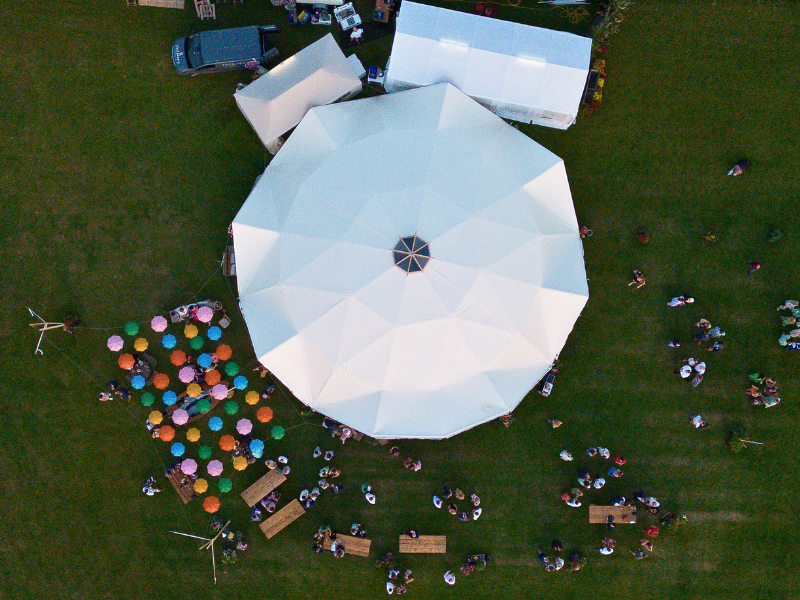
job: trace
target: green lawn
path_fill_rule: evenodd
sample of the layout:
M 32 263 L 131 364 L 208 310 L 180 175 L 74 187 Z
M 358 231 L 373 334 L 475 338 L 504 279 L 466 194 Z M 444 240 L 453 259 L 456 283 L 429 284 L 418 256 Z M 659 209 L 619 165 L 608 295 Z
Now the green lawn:
M 798 532 L 797 426 L 798 356 L 780 350 L 775 306 L 797 294 L 799 121 L 795 104 L 800 84 L 796 60 L 800 15 L 794 2 L 734 0 L 636 3 L 606 53 L 609 73 L 601 109 L 564 132 L 529 126 L 522 129 L 566 161 L 579 220 L 595 230 L 585 247 L 591 298 L 562 355 L 564 367 L 548 400 L 534 393 L 520 405 L 510 429 L 492 423 L 442 442 L 403 442 L 403 452 L 423 459 L 423 471 L 409 474 L 380 447 L 351 442 L 337 449 L 345 490 L 339 497 L 324 496 L 312 512 L 268 542 L 251 521 L 237 493 L 259 476 L 264 466 L 237 473 L 221 513 L 246 532 L 252 547 L 211 586 L 210 559 L 168 529 L 204 534 L 208 520 L 197 501 L 183 507 L 170 491 L 148 499 L 138 488 L 169 459 L 169 444 L 152 441 L 142 425 L 148 410 L 134 402 L 97 403 L 98 385 L 120 374 L 104 341 L 128 320 L 143 321 L 196 295 L 221 299 L 235 314 L 235 297 L 215 267 L 226 241 L 226 229 L 266 162 L 263 148 L 231 98 L 239 73 L 185 79 L 174 74 L 168 54 L 173 40 L 200 28 L 271 22 L 283 27 L 275 42 L 285 58 L 322 35 L 328 28 L 289 28 L 284 11 L 261 0 L 219 5 L 217 23 L 199 22 L 193 11 L 127 7 L 123 0 L 11 2 L 0 4 L 0 62 L 3 302 L 0 354 L 5 369 L 0 394 L 0 478 L 6 530 L 2 544 L 0 599 L 182 598 L 374 598 L 382 595 L 385 576 L 370 560 L 313 555 L 311 533 L 323 522 L 344 530 L 354 518 L 369 528 L 375 555 L 396 549 L 397 534 L 409 527 L 449 535 L 447 556 L 413 556 L 404 562 L 416 572 L 409 598 L 800 598 L 795 549 Z M 690 517 L 690 524 L 656 539 L 657 555 L 638 563 L 629 554 L 642 529 L 617 527 L 618 553 L 604 558 L 592 550 L 605 530 L 586 524 L 586 509 L 568 509 L 557 497 L 574 484 L 575 464 L 557 460 L 563 447 L 578 453 L 597 443 L 629 457 L 624 477 L 597 494 L 600 502 L 641 487 Z M 304 425 L 296 402 L 279 395 L 273 403 L 275 421 L 290 429 L 283 441 L 268 443 L 267 456 L 286 452 L 294 469 L 284 493 L 293 496 L 316 475 L 310 449 L 328 440 L 313 417 Z M 727 330 L 725 352 L 705 355 L 709 368 L 703 385 L 689 390 L 671 372 L 696 346 L 674 352 L 665 346 L 671 336 L 691 337 L 691 324 L 702 315 Z M 478 523 L 462 524 L 433 508 L 429 497 L 446 481 L 481 495 L 485 512 Z M 555 537 L 588 555 L 591 563 L 579 574 L 546 573 L 536 561 L 536 548 Z M 783 405 L 768 411 L 746 406 L 743 375 L 753 370 L 769 371 L 781 382 Z M 87 327 L 70 336 L 53 331 L 36 358 L 25 305 L 54 320 L 77 310 Z M 525 1 L 519 9 L 503 5 L 501 17 L 573 31 L 585 31 L 590 20 L 571 24 L 564 12 Z M 446 587 L 441 575 L 469 552 L 482 550 L 496 557 L 488 570 Z M 726 428 L 738 422 L 766 446 L 733 456 L 723 447 Z M 226 337 L 242 366 L 254 360 L 245 329 L 239 315 Z M 391 42 L 385 37 L 357 49 L 365 66 L 384 64 Z M 744 154 L 754 165 L 743 178 L 725 178 L 726 169 Z M 690 309 L 666 309 L 666 300 L 685 291 L 698 298 Z M 697 433 L 686 422 L 692 411 L 704 413 L 714 427 Z M 643 268 L 649 283 L 638 291 L 626 287 L 630 270 Z M 379 500 L 370 508 L 355 489 L 368 479 Z M 785 234 L 777 244 L 766 243 L 767 231 L 777 224 Z M 632 234 L 637 227 L 647 228 L 651 242 L 641 246 Z M 748 258 L 762 261 L 760 273 L 746 277 Z M 709 247 L 699 237 L 711 227 L 720 239 Z M 545 420 L 555 415 L 566 424 L 554 431 Z M 362 15 L 369 14 L 369 1 L 358 0 Z

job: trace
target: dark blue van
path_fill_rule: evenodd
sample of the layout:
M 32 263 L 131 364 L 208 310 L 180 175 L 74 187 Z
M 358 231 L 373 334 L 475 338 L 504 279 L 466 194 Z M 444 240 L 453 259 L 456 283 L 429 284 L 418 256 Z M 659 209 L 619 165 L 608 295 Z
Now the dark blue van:
M 206 31 L 194 34 L 177 40 L 172 46 L 172 61 L 178 73 L 186 75 L 196 75 L 204 73 L 215 73 L 243 68 L 249 61 L 254 60 L 263 65 L 268 61 L 277 58 L 278 52 L 271 44 L 268 39 L 270 35 L 278 32 L 277 26 L 250 26 L 245 27 Z

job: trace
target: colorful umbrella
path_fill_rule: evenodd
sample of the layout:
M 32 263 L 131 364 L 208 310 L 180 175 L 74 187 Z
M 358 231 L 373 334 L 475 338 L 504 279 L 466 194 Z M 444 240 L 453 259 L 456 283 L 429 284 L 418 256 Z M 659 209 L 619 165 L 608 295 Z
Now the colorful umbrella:
M 213 431 L 219 431 L 223 425 L 223 420 L 219 417 L 212 417 L 208 423 L 209 428 Z
M 247 460 L 244 456 L 238 456 L 234 458 L 233 463 L 234 469 L 241 471 L 246 469 L 248 465 Z
M 166 442 L 170 441 L 174 438 L 175 432 L 174 428 L 168 425 L 160 427 L 159 433 L 159 437 L 161 440 Z
M 133 388 L 138 390 L 143 388 L 145 386 L 146 382 L 145 378 L 141 375 L 135 375 L 131 380 L 131 385 Z
M 226 398 L 228 394 L 228 390 L 226 386 L 220 383 L 214 386 L 211 393 L 215 399 L 220 400 Z
M 194 482 L 193 487 L 195 492 L 199 494 L 206 492 L 208 488 L 208 483 L 206 479 L 199 478 Z
M 217 347 L 216 352 L 217 355 L 220 360 L 226 361 L 230 359 L 232 355 L 232 349 L 226 344 L 222 344 Z
M 196 473 L 197 469 L 197 462 L 191 458 L 187 458 L 182 461 L 180 466 L 181 470 L 184 474 L 189 475 Z
M 234 385 L 237 389 L 242 390 L 246 389 L 248 385 L 248 381 L 246 377 L 239 375 L 234 380 Z
M 124 327 L 126 334 L 133 336 L 139 332 L 139 326 L 136 322 L 130 321 Z
M 198 384 L 192 382 L 187 388 L 187 393 L 190 397 L 195 398 L 201 393 L 202 389 Z
M 263 423 L 269 422 L 273 417 L 273 412 L 271 408 L 265 406 L 258 409 L 256 416 L 259 421 Z
M 196 442 L 200 439 L 201 435 L 199 429 L 193 427 L 188 429 L 186 433 L 187 440 L 191 442 Z
M 211 366 L 212 362 L 212 357 L 207 353 L 202 353 L 197 359 L 197 363 L 200 367 L 207 368 Z
M 210 458 L 212 454 L 212 449 L 206 445 L 202 445 L 198 450 L 198 457 L 201 459 L 206 460 Z
M 220 382 L 221 378 L 219 371 L 213 369 L 205 372 L 205 383 L 212 386 L 216 385 Z
M 157 332 L 163 332 L 166 328 L 168 324 L 167 319 L 160 315 L 156 315 L 158 316 L 153 317 L 150 324 L 152 329 Z
M 174 424 L 179 426 L 183 425 L 187 423 L 189 418 L 189 415 L 187 411 L 183 409 L 176 409 L 172 414 L 172 420 Z
M 170 406 L 176 403 L 177 399 L 177 394 L 171 390 L 164 393 L 162 398 L 163 402 L 166 406 Z
M 195 350 L 199 350 L 202 348 L 204 341 L 203 343 L 203 338 L 200 336 L 198 336 L 190 339 L 190 347 Z
M 163 416 L 161 412 L 156 409 L 149 414 L 148 419 L 151 423 L 155 425 L 159 425 L 163 420 Z
M 199 413 L 204 414 L 208 412 L 211 408 L 210 401 L 206 398 L 202 398 L 204 399 L 199 400 L 196 405 Z
M 164 348 L 170 349 L 175 347 L 177 341 L 174 335 L 170 334 L 165 334 L 162 338 L 161 342 Z
M 254 405 L 258 403 L 260 398 L 258 392 L 252 390 L 247 393 L 245 397 L 246 403 L 250 405 Z
M 210 475 L 215 476 L 219 476 L 223 471 L 223 464 L 218 460 L 213 460 L 208 463 L 207 467 L 207 471 Z
M 205 511 L 209 513 L 214 513 L 218 511 L 220 507 L 220 502 L 218 498 L 214 496 L 208 496 L 204 501 L 203 506 Z
M 154 386 L 158 389 L 165 389 L 169 384 L 169 378 L 166 374 L 162 373 L 157 373 L 154 377 L 153 382 Z
M 221 449 L 225 451 L 232 451 L 235 445 L 235 441 L 232 435 L 223 435 L 220 439 L 219 444 Z
M 251 421 L 247 419 L 240 419 L 237 423 L 236 428 L 237 432 L 241 434 L 241 435 L 245 435 L 249 434 L 252 430 L 253 426 Z
M 107 342 L 107 346 L 111 351 L 116 352 L 122 349 L 124 342 L 123 338 L 118 335 L 114 335 L 109 338 Z
M 192 339 L 198 335 L 198 327 L 193 324 L 187 324 L 184 329 L 184 334 L 186 338 Z
M 225 369 L 225 373 L 229 376 L 234 376 L 238 374 L 239 372 L 239 368 L 237 364 L 232 362 L 230 362 L 226 364 Z
M 207 323 L 211 321 L 213 317 L 214 312 L 211 308 L 207 306 L 202 306 L 204 307 L 200 307 L 196 314 L 197 318 L 200 322 Z
M 153 394 L 146 392 L 141 395 L 140 401 L 143 406 L 148 407 L 152 406 L 155 400 Z
M 228 400 L 225 404 L 224 411 L 225 409 L 226 414 L 233 415 L 238 412 L 238 404 L 233 400 Z
M 190 383 L 194 380 L 196 373 L 195 369 L 190 366 L 183 366 L 180 370 L 178 375 L 181 382 L 186 383 Z
M 137 338 L 134 343 L 134 349 L 139 352 L 143 352 L 146 351 L 149 345 L 148 341 L 144 338 Z
M 181 350 L 174 350 L 170 356 L 170 360 L 172 364 L 176 366 L 180 366 L 186 363 L 187 357 L 185 353 Z
M 215 341 L 220 339 L 222 333 L 220 328 L 216 326 L 211 326 L 207 332 L 207 336 L 210 340 Z
M 264 442 L 259 439 L 252 439 L 249 445 L 250 450 L 254 457 L 259 458 L 263 452 L 264 448 Z
M 118 364 L 121 368 L 125 370 L 129 370 L 134 366 L 135 360 L 133 356 L 128 353 L 126 353 L 119 356 L 118 360 Z
M 172 455 L 178 457 L 182 456 L 185 452 L 185 448 L 184 444 L 180 443 L 181 442 L 172 443 L 171 450 Z
M 281 439 L 285 436 L 285 431 L 283 427 L 278 425 L 279 426 L 274 426 L 271 431 L 271 437 L 274 439 Z
M 230 479 L 226 478 L 221 478 L 218 482 L 218 488 L 220 492 L 224 493 L 229 492 L 232 488 L 232 483 Z

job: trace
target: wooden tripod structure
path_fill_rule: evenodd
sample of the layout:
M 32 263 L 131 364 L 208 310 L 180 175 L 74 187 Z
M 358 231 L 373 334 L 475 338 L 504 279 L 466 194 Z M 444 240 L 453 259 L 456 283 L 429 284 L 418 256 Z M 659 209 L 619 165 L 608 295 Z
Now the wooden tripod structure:
M 217 584 L 215 557 L 214 542 L 224 533 L 225 533 L 230 522 L 229 520 L 213 538 L 206 538 L 185 533 L 170 530 L 171 533 L 186 537 L 192 538 L 206 542 L 199 546 L 198 550 L 204 550 L 211 549 L 214 584 Z
M 40 322 L 30 323 L 29 326 L 35 328 L 40 333 L 35 350 L 35 355 L 43 355 L 44 353 L 40 346 L 45 332 L 53 329 L 64 328 L 65 324 L 60 322 L 48 322 L 46 321 L 29 307 L 26 307 L 32 317 L 38 318 Z

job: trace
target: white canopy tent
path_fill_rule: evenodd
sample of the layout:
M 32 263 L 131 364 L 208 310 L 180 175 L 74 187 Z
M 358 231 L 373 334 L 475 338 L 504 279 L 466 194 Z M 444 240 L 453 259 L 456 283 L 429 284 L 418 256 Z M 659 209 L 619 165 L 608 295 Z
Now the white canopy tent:
M 402 4 L 396 23 L 396 30 L 385 82 L 386 89 L 391 92 L 445 82 L 450 83 L 503 118 L 563 129 L 567 129 L 576 119 L 590 66 L 592 39 L 571 34 L 509 22 L 407 1 Z
M 234 96 L 241 111 L 266 146 L 297 125 L 311 108 L 328 104 L 355 96 L 362 90 L 362 83 L 330 33 L 281 63 L 240 91 L 235 92 Z
M 312 109 L 272 161 L 232 223 L 241 307 L 259 360 L 306 405 L 377 438 L 443 438 L 510 412 L 543 376 L 563 346 L 588 297 L 581 241 L 563 161 L 448 84 Z

